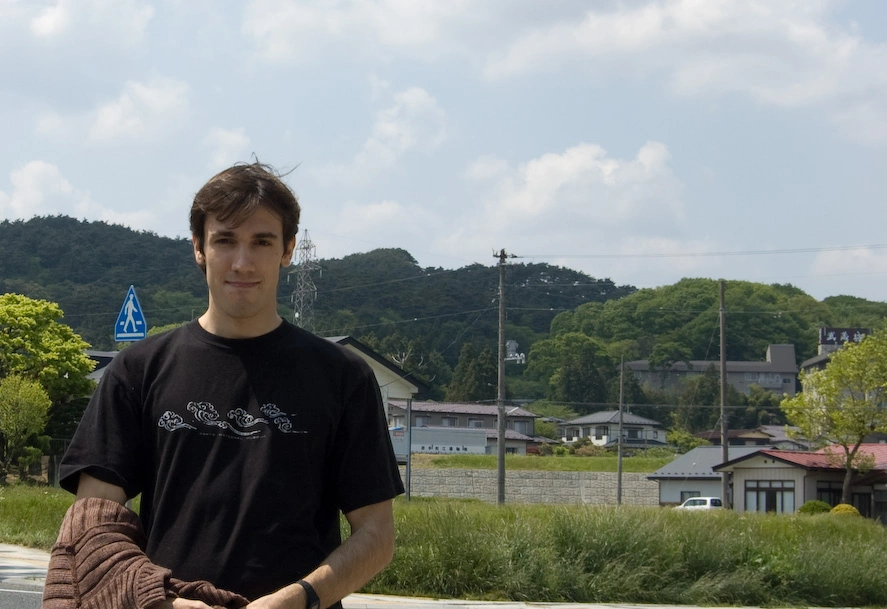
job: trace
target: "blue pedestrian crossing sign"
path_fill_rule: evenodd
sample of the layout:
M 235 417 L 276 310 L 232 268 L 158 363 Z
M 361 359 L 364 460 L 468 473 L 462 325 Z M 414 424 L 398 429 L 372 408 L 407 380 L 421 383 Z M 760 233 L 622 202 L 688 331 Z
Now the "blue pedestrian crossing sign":
M 135 293 L 134 286 L 130 285 L 129 289 L 123 305 L 117 319 L 115 326 L 115 341 L 119 342 L 136 341 L 145 338 L 147 334 L 147 324 L 142 310 Z

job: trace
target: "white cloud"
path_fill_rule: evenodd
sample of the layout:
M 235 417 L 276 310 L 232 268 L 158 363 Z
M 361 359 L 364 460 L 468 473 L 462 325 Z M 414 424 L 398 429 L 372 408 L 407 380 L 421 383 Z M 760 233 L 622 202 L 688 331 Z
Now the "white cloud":
M 156 79 L 147 83 L 130 81 L 125 84 L 122 93 L 115 99 L 104 104 L 95 111 L 88 134 L 88 141 L 92 143 L 107 144 L 125 140 L 148 138 L 153 138 L 164 132 L 169 126 L 178 122 L 186 112 L 188 107 L 189 88 L 185 83 L 170 79 Z
M 378 202 L 363 204 L 352 201 L 346 203 L 339 212 L 335 223 L 336 231 L 345 235 L 365 239 L 368 235 L 390 233 L 395 226 L 398 234 L 415 236 L 422 235 L 430 224 L 438 220 L 432 213 L 416 206 L 408 206 L 392 200 L 385 200 Z
M 854 31 L 840 28 L 829 21 L 830 1 L 772 2 L 768 0 L 719 1 L 705 0 L 668 0 L 662 2 L 626 5 L 619 3 L 614 10 L 592 9 L 580 20 L 566 18 L 518 35 L 507 48 L 493 53 L 485 60 L 484 75 L 493 80 L 531 74 L 557 65 L 583 73 L 629 74 L 636 77 L 665 75 L 668 88 L 678 96 L 694 96 L 733 93 L 746 95 L 758 102 L 788 108 L 820 104 L 829 105 L 838 124 L 850 122 L 849 131 L 865 132 L 873 121 L 879 134 L 887 130 L 887 112 L 884 107 L 887 96 L 887 45 L 867 43 Z M 870 109 L 867 118 L 849 120 L 844 110 L 849 102 Z
M 703 236 L 687 238 L 681 182 L 672 173 L 668 148 L 660 142 L 646 142 L 631 159 L 618 159 L 596 144 L 582 143 L 558 153 L 548 153 L 514 167 L 496 157 L 482 157 L 466 171 L 467 178 L 488 193 L 479 207 L 451 210 L 449 230 L 438 230 L 437 251 L 487 260 L 490 252 L 503 246 L 517 255 L 546 257 L 545 261 L 590 271 L 594 268 L 643 268 L 644 262 L 634 259 L 600 262 L 589 257 L 613 254 L 664 254 L 706 246 Z M 691 259 L 680 263 L 687 270 L 699 268 L 700 261 Z
M 453 21 L 459 21 L 470 15 L 476 3 L 465 0 L 449 0 L 445 2 L 416 2 L 409 0 L 360 0 L 353 2 L 334 0 L 323 2 L 291 2 L 287 0 L 254 0 L 246 7 L 242 32 L 253 40 L 261 57 L 273 61 L 304 61 L 323 51 L 349 49 L 359 46 L 369 52 L 377 52 L 380 46 L 431 52 L 445 40 L 448 24 Z M 452 41 L 446 41 L 444 47 L 452 45 Z
M 224 129 L 217 127 L 212 127 L 204 139 L 204 146 L 210 150 L 211 160 L 211 166 L 220 170 L 239 160 L 243 160 L 248 151 L 250 140 L 243 128 L 231 129 Z
M 57 0 L 52 4 L 46 6 L 31 18 L 29 25 L 30 32 L 39 39 L 52 40 L 71 35 L 90 38 L 94 40 L 102 40 L 106 43 L 111 40 L 128 44 L 137 44 L 143 37 L 148 23 L 152 18 L 154 10 L 150 5 L 134 0 Z
M 10 172 L 10 181 L 13 187 L 11 194 L 0 193 L 0 217 L 7 219 L 22 219 L 42 215 L 55 215 L 60 214 L 80 218 L 86 218 L 137 227 L 148 225 L 153 215 L 148 211 L 132 211 L 124 212 L 104 207 L 90 199 L 88 193 L 77 190 L 55 165 L 44 161 L 38 160 L 29 162 L 23 166 Z
M 343 180 L 353 183 L 362 183 L 371 179 L 381 172 L 395 167 L 406 153 L 418 149 L 433 149 L 446 140 L 446 115 L 433 96 L 421 88 L 413 87 L 395 94 L 392 105 L 377 114 L 373 125 L 372 132 L 350 164 L 328 166 L 315 171 L 315 176 L 322 181 Z
M 648 223 L 654 218 L 664 218 L 673 223 L 682 218 L 683 210 L 678 194 L 679 186 L 668 165 L 669 153 L 665 145 L 658 142 L 648 142 L 641 147 L 634 159 L 626 161 L 610 157 L 602 147 L 592 144 L 580 144 L 561 153 L 548 153 L 502 175 L 495 186 L 495 196 L 485 205 L 485 221 L 501 227 L 531 229 L 546 225 L 559 228 L 574 221 L 611 225 L 631 220 L 641 223 Z M 501 175 L 502 167 L 489 159 L 480 162 L 487 167 L 493 166 Z M 476 175 L 478 171 L 475 163 L 472 172 Z
M 883 274 L 887 272 L 887 250 L 866 248 L 841 251 L 826 251 L 818 253 L 809 268 L 810 275 L 819 276 L 849 275 L 873 273 Z

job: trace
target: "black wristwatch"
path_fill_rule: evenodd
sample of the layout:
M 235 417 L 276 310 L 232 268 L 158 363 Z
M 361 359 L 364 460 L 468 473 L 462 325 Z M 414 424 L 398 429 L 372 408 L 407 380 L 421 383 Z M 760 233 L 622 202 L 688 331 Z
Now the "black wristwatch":
M 306 609 L 320 609 L 320 599 L 313 587 L 307 582 L 302 580 L 295 582 L 305 590 L 307 600 L 306 605 Z

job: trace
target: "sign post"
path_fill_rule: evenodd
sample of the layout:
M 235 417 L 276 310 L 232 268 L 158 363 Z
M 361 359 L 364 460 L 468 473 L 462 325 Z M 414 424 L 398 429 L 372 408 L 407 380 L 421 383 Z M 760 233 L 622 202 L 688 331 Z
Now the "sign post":
M 141 307 L 135 293 L 134 286 L 130 285 L 129 289 L 120 312 L 115 325 L 115 340 L 118 342 L 130 342 L 142 339 L 147 336 L 147 324 Z

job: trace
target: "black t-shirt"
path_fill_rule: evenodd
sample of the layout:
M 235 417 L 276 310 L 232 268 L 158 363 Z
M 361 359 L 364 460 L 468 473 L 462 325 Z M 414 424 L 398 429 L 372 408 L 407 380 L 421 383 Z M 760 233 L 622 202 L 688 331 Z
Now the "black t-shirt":
M 185 326 L 132 344 L 113 359 L 86 411 L 60 467 L 61 486 L 74 492 L 80 471 L 124 488 L 129 497 L 142 493 L 140 514 L 148 537 L 146 552 L 153 562 L 170 569 L 176 578 L 206 581 L 253 598 L 272 592 L 310 572 L 340 543 L 339 514 L 392 498 L 404 491 L 389 439 L 378 387 L 370 367 L 354 353 L 284 322 L 270 334 L 250 339 L 223 339 L 207 333 L 196 321 Z

